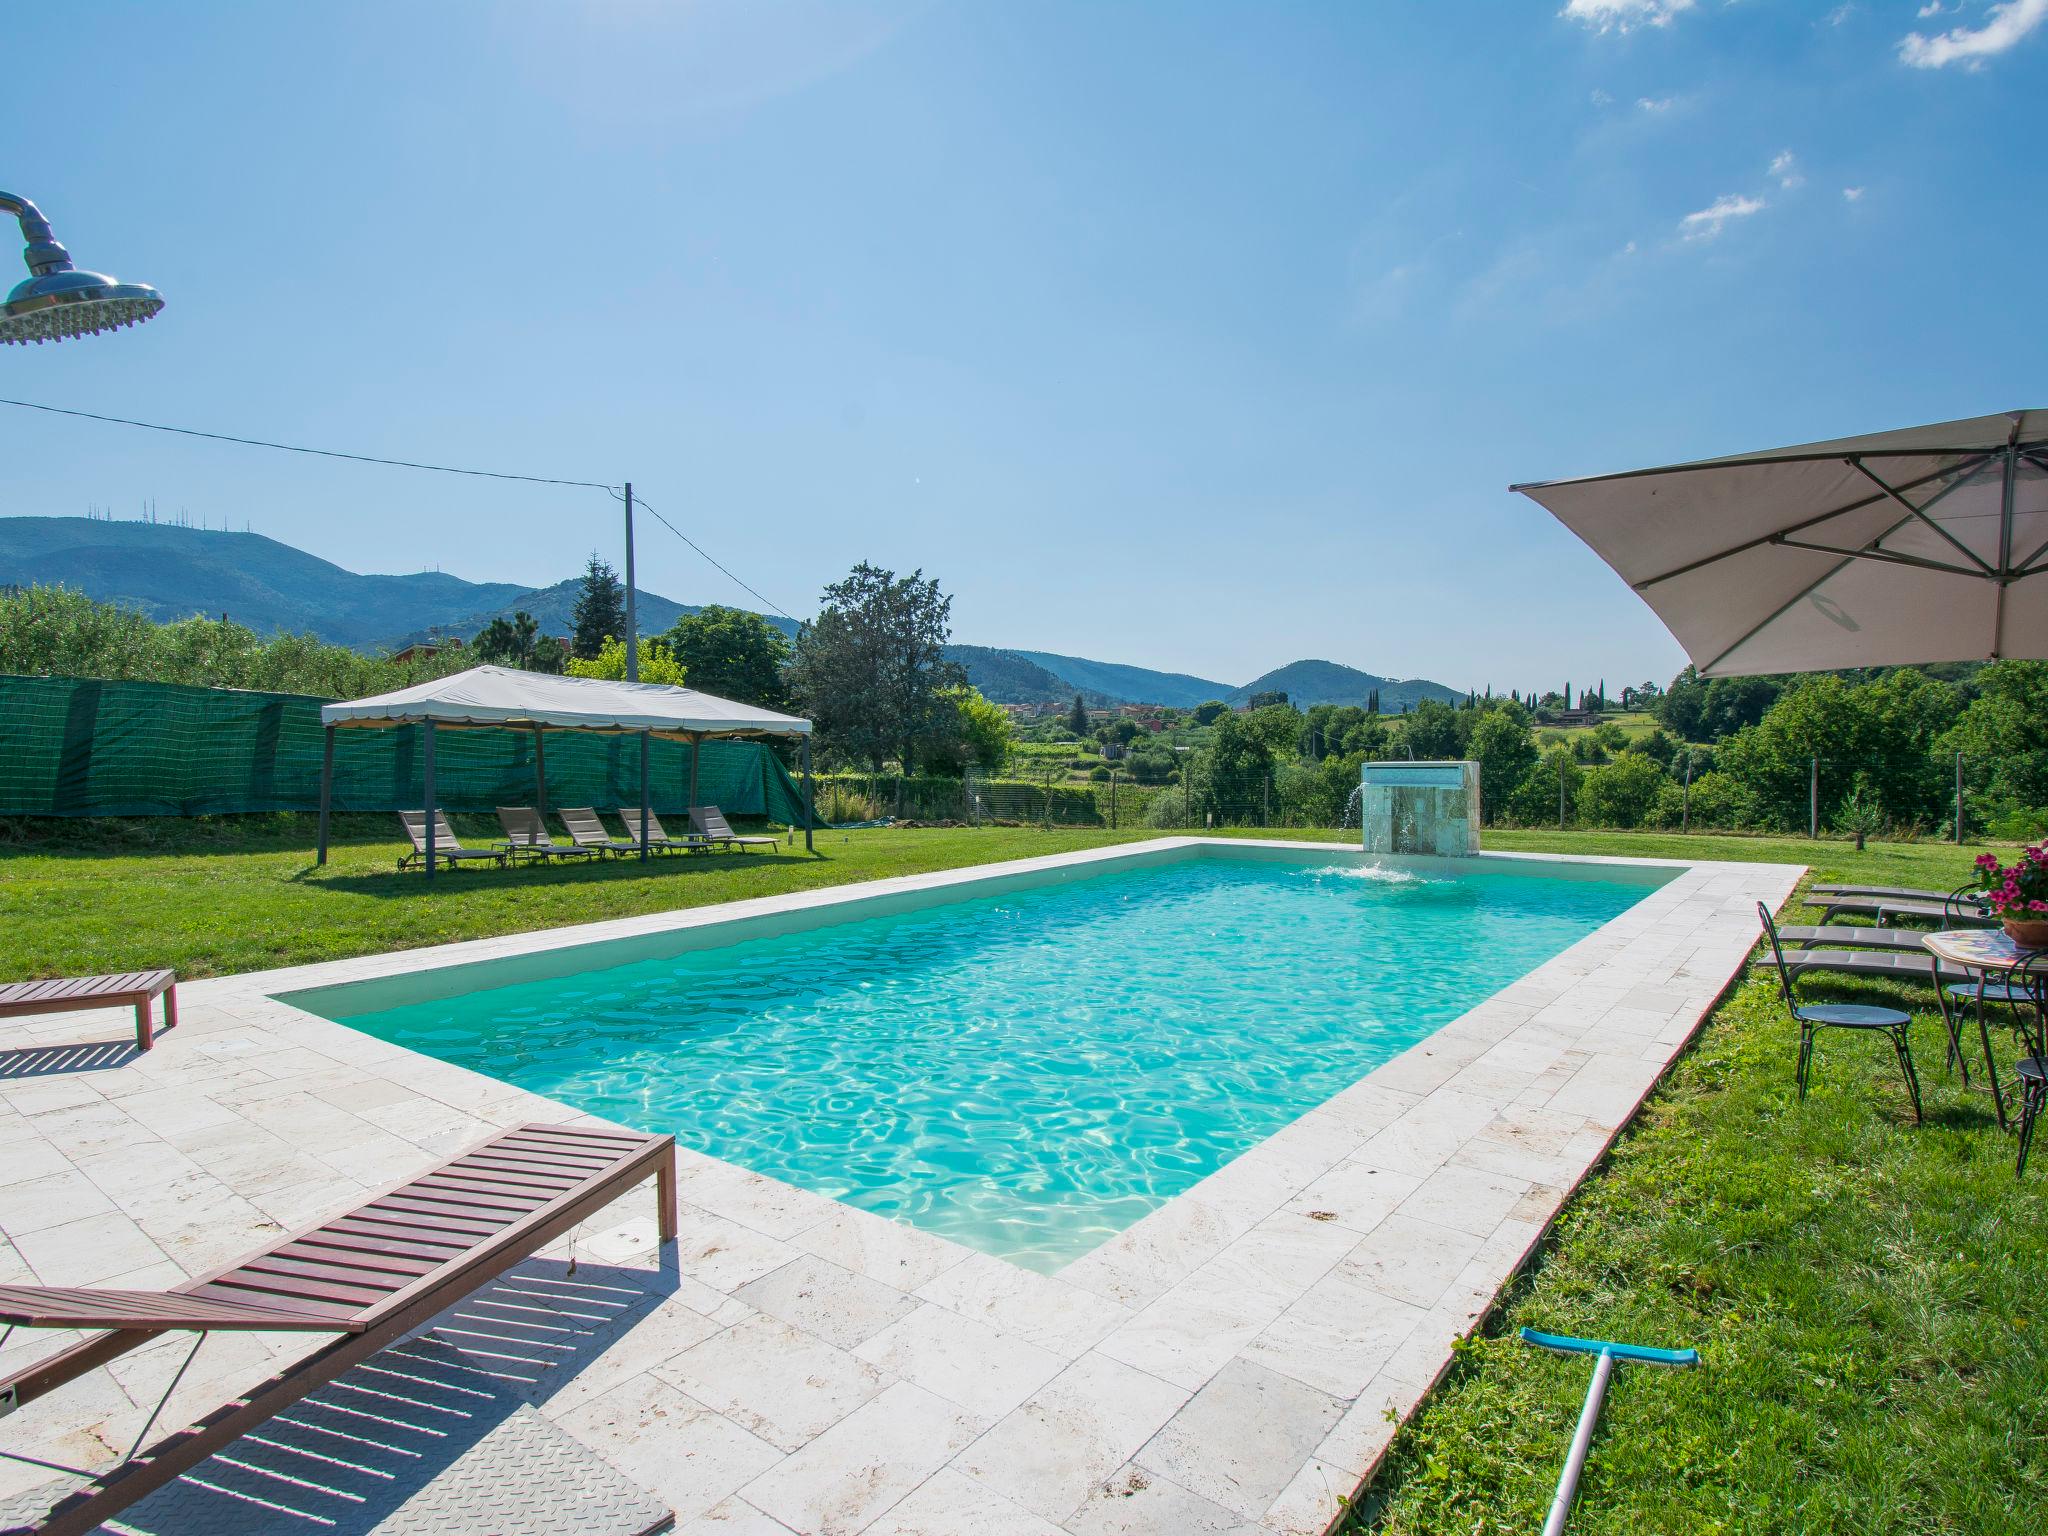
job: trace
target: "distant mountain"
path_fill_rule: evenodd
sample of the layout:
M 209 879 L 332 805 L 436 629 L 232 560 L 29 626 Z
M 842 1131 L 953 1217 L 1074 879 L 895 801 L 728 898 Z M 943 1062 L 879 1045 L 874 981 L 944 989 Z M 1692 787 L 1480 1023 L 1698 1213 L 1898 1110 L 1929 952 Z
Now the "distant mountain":
M 568 634 L 579 580 L 574 577 L 543 588 L 469 581 L 439 571 L 394 575 L 357 574 L 265 536 L 147 523 L 40 517 L 0 517 L 0 584 L 60 584 L 163 621 L 222 614 L 261 633 L 295 631 L 365 651 L 392 649 L 433 636 L 471 639 L 494 618 L 523 610 L 533 615 L 544 633 Z M 1214 699 L 1241 705 L 1255 692 L 1284 691 L 1300 708 L 1319 703 L 1364 704 L 1376 688 L 1384 711 L 1392 713 L 1431 697 L 1454 703 L 1463 693 L 1433 682 L 1385 678 L 1325 660 L 1298 660 L 1239 687 L 1200 677 L 1041 651 L 960 645 L 947 648 L 975 686 L 995 702 L 1067 704 L 1078 691 L 1091 709 L 1127 703 L 1187 708 Z M 642 634 L 660 633 L 697 608 L 639 589 L 636 616 Z M 770 615 L 768 621 L 793 637 L 798 621 Z
M 471 638 L 494 617 L 521 609 L 533 614 L 545 633 L 568 633 L 576 579 L 537 590 L 513 583 L 478 583 L 440 572 L 388 575 L 360 575 L 265 536 L 160 524 L 70 518 L 0 517 L 0 583 L 63 585 L 164 621 L 222 614 L 261 633 L 310 632 L 329 642 L 366 650 L 397 646 L 435 634 Z M 635 596 L 642 632 L 658 632 L 694 608 L 640 589 Z M 769 621 L 794 634 L 795 621 L 773 616 Z
M 1234 691 L 1230 685 L 1185 674 L 1167 672 L 1040 651 L 1013 650 L 1009 653 L 1039 666 L 1073 689 L 1097 693 L 1116 702 L 1155 704 L 1186 708 L 1211 700 L 1226 699 Z
M 962 666 L 971 685 L 993 702 L 1024 704 L 1068 704 L 1078 692 L 1089 708 L 1109 708 L 1119 701 L 1068 682 L 1017 652 L 986 647 L 956 644 L 946 646 L 946 658 Z
M 1299 660 L 1269 672 L 1227 695 L 1226 702 L 1241 706 L 1257 693 L 1284 692 L 1291 704 L 1304 709 L 1320 703 L 1364 706 L 1376 689 L 1383 713 L 1399 713 L 1428 698 L 1452 704 L 1463 701 L 1464 693 L 1427 680 L 1400 680 L 1379 676 L 1325 660 Z

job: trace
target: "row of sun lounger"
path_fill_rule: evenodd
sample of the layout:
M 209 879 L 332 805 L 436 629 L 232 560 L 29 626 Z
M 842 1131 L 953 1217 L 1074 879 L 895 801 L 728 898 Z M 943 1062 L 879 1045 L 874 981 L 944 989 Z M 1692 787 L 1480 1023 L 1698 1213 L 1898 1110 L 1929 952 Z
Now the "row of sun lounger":
M 433 810 L 433 861 L 449 865 L 488 860 L 501 866 L 514 859 L 594 858 L 641 853 L 642 844 L 637 834 L 644 813 L 637 807 L 615 812 L 625 825 L 627 837 L 614 837 L 594 807 L 562 808 L 557 812 L 570 837 L 566 843 L 555 840 L 541 814 L 533 807 L 498 807 L 497 815 L 506 840 L 490 847 L 466 848 L 457 837 L 444 811 Z M 690 807 L 692 830 L 683 836 L 671 836 L 651 809 L 645 812 L 645 850 L 660 853 L 775 847 L 774 836 L 736 834 L 718 806 Z M 427 859 L 427 811 L 400 811 L 399 816 L 415 851 L 398 862 L 401 869 Z

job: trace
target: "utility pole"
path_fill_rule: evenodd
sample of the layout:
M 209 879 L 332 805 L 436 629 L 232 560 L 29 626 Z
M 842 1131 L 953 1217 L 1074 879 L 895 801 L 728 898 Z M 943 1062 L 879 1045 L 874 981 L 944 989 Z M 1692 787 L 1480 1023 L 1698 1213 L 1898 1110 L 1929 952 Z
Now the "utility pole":
M 1817 840 L 1818 830 L 1818 761 L 1816 755 L 1811 760 L 1809 806 L 1809 837 Z
M 1961 846 L 1964 841 L 1964 783 L 1963 754 L 1958 750 L 1955 761 L 1955 794 L 1954 839 L 1957 845 Z
M 1682 832 L 1689 832 L 1689 808 L 1690 788 L 1693 766 L 1693 750 L 1688 746 L 1686 753 L 1682 807 Z
M 631 481 L 624 485 L 625 547 L 625 676 L 627 681 L 638 681 L 635 587 L 636 583 L 634 543 L 633 492 Z

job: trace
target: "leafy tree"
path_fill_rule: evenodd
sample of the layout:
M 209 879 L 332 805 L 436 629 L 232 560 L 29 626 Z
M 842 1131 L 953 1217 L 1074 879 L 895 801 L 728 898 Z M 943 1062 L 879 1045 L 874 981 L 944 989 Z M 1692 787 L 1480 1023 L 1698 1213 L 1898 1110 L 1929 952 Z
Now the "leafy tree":
M 757 613 L 720 605 L 712 605 L 681 617 L 666 635 L 667 646 L 689 675 L 691 687 L 707 693 L 772 710 L 787 711 L 790 702 L 784 672 L 790 657 L 790 645 L 782 632 Z
M 957 716 L 945 691 L 966 682 L 962 670 L 943 657 L 950 628 L 950 599 L 919 570 L 904 578 L 862 561 L 845 579 L 826 587 L 819 615 L 800 629 L 789 670 L 790 690 L 813 720 L 821 740 L 833 751 L 878 770 L 893 752 L 906 773 L 913 772 L 918 744 Z
M 1577 796 L 1579 819 L 1583 824 L 1608 827 L 1633 828 L 1645 824 L 1658 804 L 1661 789 L 1670 781 L 1657 763 L 1639 752 L 1623 751 L 1611 763 L 1587 773 Z
M 1274 706 L 1284 706 L 1289 704 L 1289 698 L 1286 690 L 1266 690 L 1251 694 L 1247 701 L 1247 710 L 1255 711 Z
M 1194 721 L 1198 726 L 1210 726 L 1229 712 L 1229 706 L 1221 701 L 1211 700 L 1196 706 L 1192 713 Z
M 401 663 L 322 643 L 310 635 L 278 634 L 266 638 L 241 625 L 197 618 L 162 625 L 118 605 L 97 603 L 81 593 L 60 587 L 31 586 L 16 592 L 0 592 L 0 673 L 110 678 L 297 693 L 329 698 L 358 698 L 438 677 L 474 664 L 468 648 L 453 648 Z
M 1203 807 L 1213 812 L 1219 822 L 1243 821 L 1254 817 L 1263 808 L 1268 776 L 1274 761 L 1260 736 L 1246 726 L 1246 717 L 1227 712 L 1217 720 L 1212 744 L 1189 765 L 1195 781 L 1192 787 L 1201 793 Z
M 2048 806 L 2048 662 L 2003 659 L 1985 666 L 1974 679 L 1977 695 L 1936 743 L 1940 764 L 1952 774 L 1955 753 L 1963 753 L 1972 796 L 2006 814 Z
M 1134 746 L 1123 762 L 1123 767 L 1135 782 L 1146 785 L 1165 784 L 1176 767 L 1176 754 L 1164 746 L 1142 742 Z
M 1244 730 L 1257 741 L 1269 760 L 1294 755 L 1298 747 L 1302 717 L 1289 705 L 1279 702 L 1253 709 L 1239 718 Z
M 587 661 L 597 657 L 606 639 L 623 637 L 625 626 L 623 589 L 612 567 L 593 551 L 590 557 L 572 613 L 573 630 L 570 648 L 573 657 Z
M 1012 722 L 1007 712 L 971 687 L 962 685 L 946 691 L 956 711 L 955 731 L 969 761 L 990 775 L 1001 774 L 1008 760 L 1013 742 Z
M 530 613 L 520 610 L 509 620 L 501 616 L 493 619 L 477 636 L 471 647 L 474 658 L 480 663 L 540 672 L 561 673 L 566 658 L 564 648 L 557 638 L 540 634 L 537 622 Z
M 1370 692 L 1366 709 L 1372 715 L 1377 716 L 1381 714 L 1381 707 L 1379 690 L 1375 687 Z
M 1538 757 L 1524 714 L 1516 704 L 1506 704 L 1485 712 L 1474 726 L 1465 752 L 1479 764 L 1482 814 L 1488 825 L 1495 821 L 1498 808 L 1505 806 Z
M 1404 717 L 1402 729 L 1404 744 L 1417 760 L 1448 760 L 1463 757 L 1466 735 L 1470 728 L 1470 718 L 1439 699 L 1423 699 Z
M 1077 693 L 1074 698 L 1067 719 L 1068 727 L 1075 737 L 1085 737 L 1090 731 L 1089 715 L 1081 695 Z
M 1107 723 L 1097 731 L 1097 738 L 1106 744 L 1127 745 L 1136 738 L 1140 730 L 1136 722 L 1127 718 L 1118 718 Z
M 686 668 L 670 651 L 667 641 L 660 637 L 641 637 L 637 646 L 637 682 L 680 686 L 685 684 Z M 598 655 L 588 659 L 571 657 L 566 664 L 567 675 L 615 681 L 624 680 L 626 652 L 623 640 L 608 636 L 600 646 Z
M 1540 760 L 1527 771 L 1508 802 L 1509 819 L 1521 826 L 1557 826 L 1559 818 L 1559 779 L 1563 776 L 1565 821 L 1568 826 L 1575 818 L 1578 792 L 1586 775 L 1567 748 L 1558 745 L 1546 751 Z

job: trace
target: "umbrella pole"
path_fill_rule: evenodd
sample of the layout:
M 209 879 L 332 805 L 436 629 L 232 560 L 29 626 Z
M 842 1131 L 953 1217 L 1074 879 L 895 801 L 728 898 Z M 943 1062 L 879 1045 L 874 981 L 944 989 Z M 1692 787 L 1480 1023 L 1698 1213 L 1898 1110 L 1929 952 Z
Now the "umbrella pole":
M 327 862 L 334 756 L 335 726 L 329 725 L 324 728 L 323 758 L 318 823 L 318 843 L 316 864 L 322 866 Z

